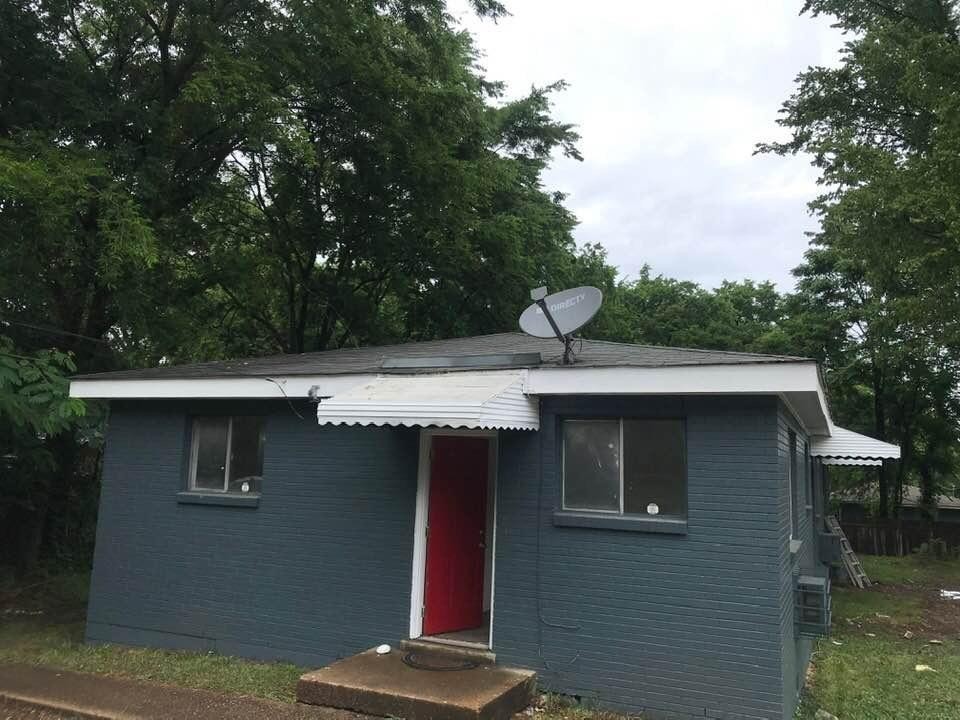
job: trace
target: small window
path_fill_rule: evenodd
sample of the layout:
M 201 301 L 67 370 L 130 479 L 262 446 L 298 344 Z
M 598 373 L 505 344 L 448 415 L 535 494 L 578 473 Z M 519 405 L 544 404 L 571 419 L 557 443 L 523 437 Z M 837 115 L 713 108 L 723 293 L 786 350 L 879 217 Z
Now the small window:
M 568 420 L 563 423 L 563 509 L 568 510 L 582 510 L 631 515 L 661 515 L 673 518 L 686 517 L 686 464 L 683 422 L 678 419 L 627 419 L 605 420 Z
M 193 423 L 189 489 L 196 491 L 247 494 L 260 494 L 263 466 L 264 423 L 261 417 L 246 416 L 218 417 L 195 417 Z

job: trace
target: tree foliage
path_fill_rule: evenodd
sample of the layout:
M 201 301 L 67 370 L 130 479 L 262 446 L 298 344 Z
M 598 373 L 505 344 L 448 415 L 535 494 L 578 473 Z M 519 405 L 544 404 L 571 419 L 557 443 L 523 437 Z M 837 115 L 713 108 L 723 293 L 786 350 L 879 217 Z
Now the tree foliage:
M 960 22 L 956 3 L 949 0 L 808 0 L 804 9 L 812 15 L 830 15 L 848 35 L 838 67 L 813 67 L 799 75 L 796 92 L 784 105 L 780 123 L 792 132 L 789 141 L 760 146 L 765 152 L 810 154 L 821 173 L 822 194 L 811 206 L 822 222 L 805 262 L 797 271 L 801 290 L 808 301 L 807 317 L 827 317 L 842 328 L 845 341 L 828 354 L 837 382 L 841 419 L 902 445 L 903 457 L 896 480 L 881 476 L 880 513 L 887 514 L 890 499 L 911 475 L 921 474 L 927 495 L 956 486 L 957 392 L 960 375 L 960 229 L 960 129 Z

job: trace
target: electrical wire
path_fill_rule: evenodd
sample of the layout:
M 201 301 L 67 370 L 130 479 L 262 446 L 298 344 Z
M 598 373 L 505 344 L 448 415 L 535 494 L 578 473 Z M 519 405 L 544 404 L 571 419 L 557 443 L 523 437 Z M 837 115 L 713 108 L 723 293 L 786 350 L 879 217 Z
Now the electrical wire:
M 291 411 L 295 416 L 301 420 L 305 419 L 303 415 L 296 409 L 286 392 L 282 384 L 282 383 L 271 377 L 265 377 L 264 379 L 274 384 L 279 388 Z

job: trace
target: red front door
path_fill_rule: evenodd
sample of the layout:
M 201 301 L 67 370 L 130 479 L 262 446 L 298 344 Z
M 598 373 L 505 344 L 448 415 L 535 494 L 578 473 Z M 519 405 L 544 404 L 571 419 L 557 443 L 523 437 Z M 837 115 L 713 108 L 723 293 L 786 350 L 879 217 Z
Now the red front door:
M 484 438 L 449 436 L 433 436 L 432 441 L 428 512 L 423 635 L 431 635 L 478 627 L 483 623 L 483 602 L 488 464 L 488 440 Z

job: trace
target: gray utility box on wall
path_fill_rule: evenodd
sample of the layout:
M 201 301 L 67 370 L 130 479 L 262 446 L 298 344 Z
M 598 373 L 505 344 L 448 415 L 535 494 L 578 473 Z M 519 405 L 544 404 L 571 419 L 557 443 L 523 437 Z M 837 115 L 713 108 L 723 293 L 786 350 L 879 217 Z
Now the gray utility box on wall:
M 800 636 L 810 637 L 828 636 L 831 620 L 830 581 L 825 577 L 805 576 L 801 575 L 797 578 L 795 613 L 797 632 Z
M 827 564 L 831 564 L 840 563 L 842 551 L 841 546 L 840 536 L 834 533 L 823 531 L 818 534 L 818 554 L 820 562 Z

